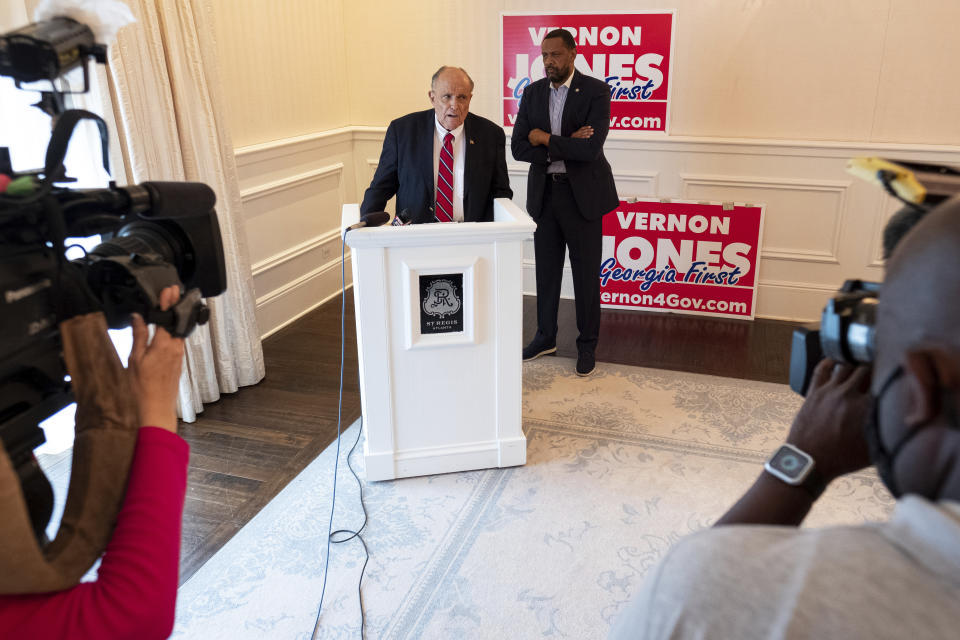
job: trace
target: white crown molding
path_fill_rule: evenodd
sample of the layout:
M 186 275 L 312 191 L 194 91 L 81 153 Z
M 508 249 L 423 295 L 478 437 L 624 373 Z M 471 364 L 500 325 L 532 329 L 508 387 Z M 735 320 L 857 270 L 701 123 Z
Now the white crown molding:
M 930 161 L 956 162 L 960 156 L 960 146 L 874 142 L 738 138 L 699 136 L 684 136 L 615 131 L 609 133 L 604 145 L 604 150 L 628 150 L 700 152 L 742 154 L 830 157 L 845 158 L 857 155 L 893 155 L 902 160 L 923 159 Z M 505 128 L 509 140 L 512 128 Z
M 352 129 L 354 140 L 359 141 L 370 141 L 377 142 L 382 141 L 388 127 L 354 126 L 350 128 Z
M 255 304 L 259 308 L 274 302 L 313 279 L 333 269 L 339 269 L 340 257 L 337 258 L 317 267 L 256 299 Z M 350 265 L 351 258 L 350 253 L 344 256 L 345 266 L 344 264 L 345 273 L 352 273 Z
M 617 178 L 630 181 L 645 181 L 650 182 L 656 187 L 659 177 L 659 172 L 655 171 L 641 171 L 617 170 L 613 172 L 615 180 Z M 528 176 L 529 164 L 510 163 L 507 167 L 508 174 L 512 176 L 523 177 Z M 654 197 L 652 196 L 643 196 L 646 197 Z
M 291 137 L 262 143 L 235 148 L 234 153 L 238 166 L 245 166 L 250 164 L 274 159 L 301 152 L 309 148 L 320 148 L 341 142 L 351 142 L 355 137 L 354 127 L 343 127 L 300 136 Z
M 865 276 L 882 267 L 880 240 L 883 224 L 896 207 L 868 196 L 869 188 L 859 189 L 857 181 L 820 180 L 846 177 L 839 174 L 847 157 L 870 155 L 927 163 L 960 164 L 960 146 L 834 141 L 751 139 L 611 132 L 604 147 L 613 163 L 626 169 L 614 172 L 615 179 L 624 186 L 622 197 L 656 198 L 664 188 L 672 197 L 683 197 L 690 183 L 740 188 L 758 200 L 764 189 L 818 191 L 832 217 L 815 240 L 793 242 L 785 225 L 783 242 L 762 249 L 761 259 L 792 262 L 796 269 L 777 273 L 798 281 L 758 280 L 758 317 L 801 318 L 817 314 L 823 298 L 830 297 L 839 285 L 814 283 L 845 271 Z M 335 129 L 236 148 L 237 166 L 243 168 L 245 184 L 266 180 L 241 191 L 245 203 L 255 202 L 250 211 L 270 210 L 274 203 L 286 202 L 284 192 L 299 188 L 292 198 L 312 198 L 316 188 L 328 184 L 315 182 L 338 174 L 340 202 L 345 202 L 347 183 L 362 183 L 376 167 L 387 126 L 346 126 Z M 272 332 L 315 307 L 333 291 L 339 275 L 332 272 L 333 262 L 302 274 L 326 259 L 332 242 L 339 242 L 339 229 L 331 229 L 254 263 L 253 272 L 262 282 L 282 285 L 257 300 L 259 312 L 270 321 L 264 326 Z M 508 175 L 522 185 L 530 165 L 514 161 L 507 149 Z M 523 283 L 529 294 L 535 292 L 534 261 L 528 258 L 523 264 Z M 292 216 L 311 217 L 313 199 L 290 210 Z M 858 240 L 848 235 L 849 226 L 855 223 L 864 229 Z M 719 171 L 735 173 L 742 170 L 745 175 L 714 175 Z M 685 169 L 712 172 L 679 174 Z M 777 170 L 766 171 L 773 162 Z M 778 176 L 808 176 L 799 179 Z
M 810 291 L 823 292 L 833 294 L 838 291 L 840 285 L 830 285 L 821 283 L 773 280 L 761 279 L 758 282 L 758 286 Z
M 336 297 L 341 293 L 338 287 L 334 292 L 322 298 L 273 327 L 268 329 L 261 335 L 261 339 L 265 339 Z M 314 270 L 312 277 L 298 280 L 296 287 L 286 287 L 282 292 L 259 299 L 256 304 L 258 310 L 271 303 L 281 303 L 286 294 L 293 293 L 298 288 L 307 284 L 312 280 L 323 276 L 330 270 L 326 269 Z M 352 289 L 353 283 L 349 282 L 346 286 L 344 294 Z
M 834 193 L 838 199 L 835 211 L 830 250 L 798 249 L 762 246 L 760 257 L 766 259 L 833 264 L 840 264 L 839 256 L 840 236 L 847 209 L 847 191 L 852 185 L 851 181 L 792 179 L 788 178 L 770 178 L 754 176 L 732 176 L 680 173 L 681 197 L 690 199 L 689 187 L 697 185 L 703 186 L 739 187 L 785 191 L 804 191 Z
M 666 151 L 696 153 L 740 154 L 770 156 L 826 157 L 843 159 L 859 155 L 893 156 L 899 159 L 960 164 L 960 146 L 944 145 L 814 140 L 765 139 L 647 134 L 616 131 L 609 133 L 604 147 L 605 151 Z M 314 148 L 342 142 L 382 142 L 387 126 L 352 125 L 339 128 L 235 148 L 235 155 L 239 166 L 276 158 Z M 506 128 L 508 141 L 512 128 Z
M 326 244 L 334 240 L 339 242 L 340 238 L 340 230 L 335 228 L 326 233 L 317 236 L 273 255 L 252 265 L 252 275 L 255 277 L 302 255 L 311 251 L 321 248 Z
M 323 167 L 259 185 L 241 191 L 241 198 L 244 203 L 260 198 L 278 193 L 285 190 L 311 182 L 333 174 L 342 174 L 345 165 L 340 161 Z
M 843 158 L 868 152 L 878 155 L 895 155 L 906 160 L 913 158 L 931 161 L 957 162 L 960 157 L 960 146 L 898 143 L 814 140 L 767 139 L 645 134 L 615 131 L 609 133 L 604 146 L 605 150 L 668 150 L 694 152 L 742 153 L 768 155 L 824 156 Z M 246 164 L 250 156 L 275 152 L 280 156 L 292 152 L 286 148 L 307 145 L 325 146 L 349 138 L 355 141 L 381 141 L 387 129 L 386 126 L 351 125 L 334 129 L 235 148 L 234 152 L 239 163 Z M 512 129 L 506 128 L 508 140 Z

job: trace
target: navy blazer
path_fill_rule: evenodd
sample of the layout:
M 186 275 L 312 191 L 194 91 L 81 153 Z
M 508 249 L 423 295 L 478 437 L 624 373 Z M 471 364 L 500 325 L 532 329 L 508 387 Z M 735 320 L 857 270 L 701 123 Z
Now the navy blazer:
M 361 214 L 376 211 L 383 211 L 389 199 L 396 194 L 396 213 L 406 212 L 413 223 L 435 222 L 435 171 L 433 156 L 433 141 L 436 134 L 435 110 L 429 110 L 409 114 L 391 122 L 386 133 L 378 166 L 370 186 L 365 192 L 360 209 Z M 493 221 L 493 199 L 502 197 L 512 198 L 505 158 L 505 135 L 503 129 L 487 119 L 468 113 L 464 123 L 464 197 L 463 206 L 465 222 Z
M 611 168 L 603 153 L 603 146 L 609 129 L 610 117 L 610 91 L 607 83 L 575 71 L 565 101 L 561 121 L 561 136 L 551 135 L 548 147 L 530 145 L 528 133 L 535 128 L 551 133 L 549 105 L 549 80 L 545 77 L 524 88 L 511 140 L 512 156 L 517 160 L 531 163 L 528 174 L 527 193 L 527 211 L 535 220 L 541 216 L 548 161 L 563 160 L 578 209 L 586 220 L 596 220 L 615 209 L 620 204 Z M 576 130 L 588 124 L 594 132 L 590 138 L 576 139 L 570 137 Z

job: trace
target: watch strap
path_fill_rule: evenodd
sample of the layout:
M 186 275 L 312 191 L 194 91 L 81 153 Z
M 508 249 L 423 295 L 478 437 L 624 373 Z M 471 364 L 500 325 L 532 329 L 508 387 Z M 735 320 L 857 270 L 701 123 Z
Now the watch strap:
M 824 492 L 827 486 L 827 483 L 815 465 L 800 486 L 808 492 L 814 500 L 818 499 Z

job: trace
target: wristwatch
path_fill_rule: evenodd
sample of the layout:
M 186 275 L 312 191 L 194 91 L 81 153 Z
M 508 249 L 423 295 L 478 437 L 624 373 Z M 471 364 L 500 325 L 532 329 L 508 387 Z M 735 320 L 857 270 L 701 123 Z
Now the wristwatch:
M 765 471 L 787 484 L 804 488 L 814 499 L 818 498 L 826 488 L 826 483 L 816 467 L 815 461 L 809 454 L 790 444 L 782 444 L 764 464 Z

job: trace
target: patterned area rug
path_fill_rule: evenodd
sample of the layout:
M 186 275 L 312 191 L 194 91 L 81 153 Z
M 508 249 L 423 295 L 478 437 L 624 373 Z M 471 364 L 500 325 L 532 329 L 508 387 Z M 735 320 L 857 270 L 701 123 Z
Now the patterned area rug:
M 601 363 L 591 378 L 578 378 L 569 359 L 543 358 L 524 365 L 523 425 L 529 441 L 526 466 L 364 484 L 369 519 L 365 533 L 371 556 L 363 583 L 367 638 L 441 639 L 458 638 L 602 638 L 649 568 L 681 537 L 710 525 L 740 496 L 758 474 L 763 460 L 784 438 L 800 401 L 786 386 Z M 310 638 L 320 597 L 334 453 L 332 446 L 310 465 L 180 589 L 174 638 Z M 362 547 L 355 541 L 333 547 L 319 635 L 323 638 L 359 638 L 360 627 L 357 582 L 363 562 Z M 894 503 L 873 472 L 853 475 L 835 483 L 814 508 L 807 524 L 817 526 L 885 519 Z M 356 528 L 362 520 L 355 483 L 342 462 L 356 435 L 356 423 L 344 434 L 335 528 Z

